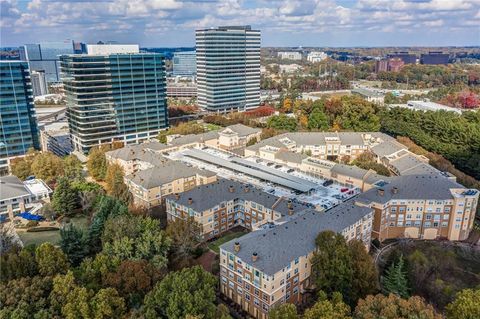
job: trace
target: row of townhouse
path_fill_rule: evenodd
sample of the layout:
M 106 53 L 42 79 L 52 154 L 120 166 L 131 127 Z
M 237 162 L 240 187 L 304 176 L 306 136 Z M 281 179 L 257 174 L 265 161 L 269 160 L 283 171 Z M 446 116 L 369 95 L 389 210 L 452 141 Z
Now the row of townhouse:
M 198 186 L 181 194 L 174 194 L 166 197 L 167 220 L 191 217 L 202 226 L 202 235 L 205 240 L 218 236 L 234 227 L 241 226 L 249 230 L 255 230 L 264 225 L 294 214 L 307 208 L 307 206 L 263 191 L 250 185 L 246 185 L 232 180 L 219 179 L 215 182 L 205 185 Z

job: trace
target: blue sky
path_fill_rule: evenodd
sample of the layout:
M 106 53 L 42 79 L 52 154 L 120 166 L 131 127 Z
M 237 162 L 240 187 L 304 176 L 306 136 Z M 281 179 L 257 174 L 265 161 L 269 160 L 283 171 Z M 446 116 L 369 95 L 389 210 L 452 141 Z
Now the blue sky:
M 102 40 L 161 47 L 194 46 L 194 29 L 223 25 L 240 25 L 249 24 L 262 31 L 262 46 L 415 46 L 480 45 L 480 0 L 261 0 L 257 1 L 247 0 L 99 0 L 0 0 L 0 46 L 14 46 L 23 44 L 50 41 L 62 41 L 70 39 L 92 43 Z

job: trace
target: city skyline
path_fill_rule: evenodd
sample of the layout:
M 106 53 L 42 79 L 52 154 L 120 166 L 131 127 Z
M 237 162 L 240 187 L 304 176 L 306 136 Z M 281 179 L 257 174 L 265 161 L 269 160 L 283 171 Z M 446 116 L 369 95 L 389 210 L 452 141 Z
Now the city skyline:
M 223 25 L 250 25 L 254 28 L 262 30 L 262 46 L 320 46 L 343 47 L 408 46 L 470 46 L 479 44 L 480 2 L 472 0 L 451 1 L 433 0 L 410 0 L 394 1 L 374 0 L 280 1 L 209 1 L 183 1 L 171 0 L 165 1 L 143 0 L 134 3 L 123 1 L 47 1 L 37 0 L 29 1 L 1 0 L 1 46 L 16 46 L 24 44 L 72 39 L 92 43 L 102 40 L 123 43 L 138 43 L 144 47 L 158 46 L 162 47 L 193 46 L 195 42 L 195 30 Z

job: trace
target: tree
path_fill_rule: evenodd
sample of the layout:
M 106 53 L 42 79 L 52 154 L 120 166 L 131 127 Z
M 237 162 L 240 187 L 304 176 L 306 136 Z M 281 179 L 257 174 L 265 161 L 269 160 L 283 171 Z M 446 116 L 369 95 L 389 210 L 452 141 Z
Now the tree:
M 311 129 L 323 130 L 327 130 L 329 127 L 329 122 L 327 116 L 322 111 L 318 110 L 315 110 L 309 115 L 308 120 L 308 129 L 313 130 Z
M 92 221 L 88 230 L 89 243 L 93 253 L 100 251 L 101 247 L 100 239 L 102 235 L 104 229 L 104 225 L 106 221 L 110 216 L 117 217 L 128 213 L 128 209 L 126 205 L 120 201 L 111 197 L 107 196 L 101 196 L 97 201 L 94 210 L 93 214 Z
M 100 289 L 90 302 L 92 310 L 93 318 L 98 319 L 103 319 L 112 318 L 110 319 L 120 318 L 124 315 L 126 310 L 124 298 L 120 297 L 117 291 L 113 288 Z
M 332 300 L 328 300 L 325 293 L 320 293 L 320 297 L 318 301 L 310 308 L 305 311 L 303 318 L 306 319 L 351 319 L 350 312 L 350 307 L 343 302 L 341 294 L 337 292 L 332 294 Z
M 124 181 L 124 174 L 123 170 L 121 166 L 117 164 L 110 164 L 107 169 L 105 177 L 106 186 L 107 190 L 107 194 L 127 204 L 130 200 L 130 195 L 127 187 Z
M 408 281 L 404 263 L 403 255 L 400 256 L 397 263 L 393 262 L 387 270 L 386 274 L 383 280 L 383 287 L 385 294 L 395 294 L 403 298 L 409 298 L 409 292 Z
M 19 242 L 18 244 L 17 238 L 15 234 L 15 230 L 12 225 L 12 224 L 1 223 L 0 226 L 0 256 L 5 254 L 9 252 L 12 248 L 19 247 Z
M 62 250 L 67 256 L 71 265 L 78 266 L 84 258 L 88 255 L 89 251 L 88 243 L 88 239 L 84 231 L 78 228 L 73 225 L 70 225 L 60 230 L 60 246 Z
M 292 132 L 296 130 L 297 128 L 297 122 L 295 118 L 294 117 L 290 117 L 283 114 L 279 115 L 270 117 L 267 121 L 267 127 L 270 128 L 282 130 L 287 130 Z
M 62 274 L 66 273 L 69 267 L 66 255 L 58 248 L 54 247 L 51 243 L 44 243 L 36 248 L 35 254 L 39 272 L 43 276 L 50 276 L 58 274 Z
M 83 173 L 83 166 L 80 160 L 74 155 L 68 155 L 68 156 L 64 158 L 64 173 L 65 177 L 72 181 L 82 181 L 84 180 Z
M 461 291 L 455 296 L 455 300 L 446 307 L 447 319 L 473 319 L 480 318 L 480 288 L 476 288 L 474 289 L 465 289 Z
M 101 147 L 95 147 L 90 149 L 87 162 L 87 168 L 91 176 L 98 181 L 104 180 L 106 175 L 107 169 L 107 163 L 105 155 L 105 149 Z
M 277 305 L 271 308 L 269 312 L 269 318 L 272 319 L 296 319 L 300 318 L 300 317 L 297 312 L 297 308 L 295 304 L 289 303 L 285 303 Z
M 370 295 L 364 299 L 360 299 L 354 313 L 354 319 L 371 319 L 375 318 L 390 319 L 442 319 L 441 315 L 436 313 L 433 307 L 425 302 L 422 297 L 414 296 L 407 299 L 403 299 L 397 295 L 391 294 L 388 297 L 380 294 L 374 296 Z
M 70 182 L 67 178 L 63 177 L 64 178 L 60 178 L 56 188 L 55 189 L 52 200 L 52 205 L 55 212 L 62 215 L 71 214 L 74 210 L 77 204 L 77 192 L 72 187 Z
M 132 307 L 136 307 L 140 306 L 146 293 L 151 290 L 164 274 L 146 260 L 135 261 L 127 260 L 121 263 L 115 271 L 109 273 L 104 276 L 104 283 L 108 286 L 115 288 L 128 302 Z
M 353 277 L 352 258 L 344 237 L 332 231 L 324 231 L 319 234 L 315 240 L 317 249 L 314 253 L 312 260 L 312 273 L 316 288 L 325 292 L 330 296 L 337 291 L 346 296 L 350 296 L 351 282 Z
M 105 224 L 104 232 L 102 236 L 103 252 L 115 260 L 121 261 L 128 260 L 139 260 L 144 259 L 149 261 L 156 267 L 160 269 L 166 266 L 168 261 L 167 256 L 171 243 L 170 239 L 160 227 L 160 222 L 149 217 L 137 216 L 133 216 L 129 215 L 120 216 L 116 218 L 108 218 Z
M 37 263 L 35 259 L 35 246 L 31 245 L 24 248 L 14 247 L 7 252 L 1 255 L 0 264 L 0 280 L 5 282 L 14 279 L 18 279 L 24 277 L 32 277 L 38 274 L 38 268 Z
M 64 172 L 64 165 L 62 159 L 52 153 L 48 152 L 42 152 L 35 156 L 34 160 L 31 166 L 32 172 L 35 176 L 37 178 L 41 179 L 50 184 L 55 182 L 59 176 L 63 176 Z
M 349 305 L 354 305 L 358 299 L 363 297 L 370 293 L 376 292 L 378 287 L 376 269 L 362 242 L 356 241 L 347 242 L 343 236 L 332 231 L 324 231 L 317 236 L 316 243 L 317 248 L 312 259 L 312 269 L 313 279 L 317 289 L 324 291 L 329 297 L 335 292 L 340 292 Z
M 31 167 L 35 157 L 40 153 L 32 148 L 30 148 L 27 152 L 25 156 L 22 158 L 16 158 L 12 160 L 11 166 L 12 174 L 18 177 L 19 179 L 24 180 L 33 174 Z
M 173 259 L 171 263 L 180 267 L 187 266 L 192 261 L 195 250 L 200 242 L 201 226 L 192 218 L 190 217 L 186 219 L 177 218 L 173 221 L 168 223 L 166 233 L 172 240 L 172 245 Z
M 347 129 L 351 129 L 355 131 L 364 132 L 374 132 L 379 130 L 381 126 L 380 123 L 380 118 L 375 114 L 375 110 L 372 105 L 363 103 L 354 104 L 350 104 L 344 105 L 343 113 L 340 117 L 341 126 Z
M 48 314 L 48 300 L 50 292 L 52 288 L 52 278 L 48 276 L 37 276 L 33 277 L 27 277 L 11 280 L 5 283 L 0 284 L 0 303 L 1 307 L 0 312 L 0 318 L 19 318 L 23 319 L 36 318 L 52 318 L 52 316 Z
M 76 272 L 76 276 L 81 284 L 86 287 L 93 290 L 97 291 L 104 287 L 104 282 L 106 279 L 108 274 L 116 271 L 116 270 L 119 265 L 119 263 L 108 256 L 101 253 L 97 253 L 94 258 L 89 257 L 84 259 L 78 268 Z
M 221 303 L 217 306 L 215 317 L 215 319 L 232 319 L 231 315 L 230 317 L 230 312 L 228 307 L 225 304 Z
M 353 275 L 351 283 L 352 288 L 351 291 L 351 299 L 356 302 L 358 299 L 363 298 L 370 294 L 374 294 L 378 292 L 379 285 L 378 282 L 378 273 L 373 260 L 367 251 L 363 242 L 358 240 L 352 240 L 348 242 L 348 247 L 351 253 L 352 259 L 352 263 Z
M 45 203 L 40 210 L 40 214 L 47 220 L 49 221 L 53 221 L 57 218 L 57 214 L 54 209 L 52 203 Z
M 153 290 L 146 295 L 144 305 L 144 311 L 146 319 L 155 318 L 184 319 L 186 315 L 201 316 L 205 319 L 215 318 L 216 307 L 215 304 L 215 288 L 217 281 L 215 277 L 209 273 L 205 271 L 199 266 L 190 268 L 186 268 L 180 271 L 170 273 L 160 282 L 155 286 Z

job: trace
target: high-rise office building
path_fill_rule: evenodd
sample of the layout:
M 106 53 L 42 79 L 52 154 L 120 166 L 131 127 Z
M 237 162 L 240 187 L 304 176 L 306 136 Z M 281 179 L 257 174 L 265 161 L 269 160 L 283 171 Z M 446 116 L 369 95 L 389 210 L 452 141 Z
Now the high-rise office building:
M 403 51 L 399 51 L 401 52 L 395 52 L 391 54 L 388 54 L 387 58 L 397 58 L 401 59 L 404 63 L 405 64 L 416 64 L 417 57 L 415 54 L 411 54 L 407 52 Z
M 23 61 L 0 61 L 0 175 L 7 173 L 11 158 L 24 156 L 31 147 L 39 149 L 39 139 L 33 99 L 33 95 L 28 63 Z
M 30 70 L 35 71 L 44 70 L 47 82 L 60 82 L 60 78 L 59 55 L 68 54 L 73 54 L 73 47 L 71 41 L 66 41 L 64 42 L 52 42 L 37 44 L 27 44 L 20 47 L 20 60 L 28 61 L 30 66 Z
M 259 30 L 252 30 L 250 26 L 227 26 L 216 28 L 196 30 L 197 93 L 198 103 L 200 107 L 211 111 L 244 110 L 258 107 L 260 102 L 260 42 L 261 36 Z
M 67 100 L 67 114 L 74 151 L 86 154 L 92 146 L 119 141 L 128 144 L 138 143 L 156 137 L 160 131 L 168 127 L 168 123 L 166 99 L 166 87 L 165 64 L 163 55 L 151 53 L 139 53 L 138 45 L 87 45 L 87 54 L 75 55 L 65 55 L 60 57 L 62 73 L 62 79 Z
M 196 51 L 184 51 L 182 52 L 175 52 L 173 58 L 173 76 L 194 76 L 196 73 Z
M 33 95 L 35 96 L 39 96 L 48 94 L 48 88 L 46 80 L 45 72 L 42 70 L 38 70 L 40 71 L 32 71 L 31 74 L 31 81 L 33 89 Z

